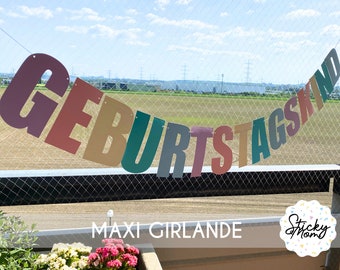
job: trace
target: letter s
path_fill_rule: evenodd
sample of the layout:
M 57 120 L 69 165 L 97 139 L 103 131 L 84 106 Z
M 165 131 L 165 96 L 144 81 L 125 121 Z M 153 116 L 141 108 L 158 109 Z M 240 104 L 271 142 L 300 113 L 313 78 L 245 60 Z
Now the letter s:
M 63 65 L 56 59 L 46 54 L 33 54 L 28 57 L 21 66 L 3 95 L 0 101 L 0 114 L 5 122 L 11 126 L 17 128 L 23 128 L 27 127 L 27 132 L 35 137 L 39 137 L 56 107 L 57 103 L 41 93 L 42 92 L 36 92 L 31 100 L 35 103 L 25 117 L 21 115 L 24 107 L 39 80 L 45 71 L 49 70 L 53 73 L 46 84 L 46 87 L 53 92 L 62 97 L 67 89 L 69 81 L 69 76 L 67 71 Z
M 221 164 L 221 158 L 219 157 L 212 158 L 211 165 L 213 173 L 218 174 L 223 174 L 227 172 L 231 168 L 232 162 L 232 156 L 233 154 L 231 149 L 224 141 L 233 139 L 233 132 L 230 126 L 219 126 L 215 131 L 213 138 L 213 145 L 216 151 L 220 154 L 221 154 L 224 159 L 224 161 L 222 165 Z

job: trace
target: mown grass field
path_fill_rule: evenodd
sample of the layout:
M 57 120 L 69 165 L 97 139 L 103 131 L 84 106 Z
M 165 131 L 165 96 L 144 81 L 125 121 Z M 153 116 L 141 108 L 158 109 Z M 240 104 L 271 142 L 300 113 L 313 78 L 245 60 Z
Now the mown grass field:
M 48 205 L 16 206 L 1 207 L 8 214 L 20 215 L 28 224 L 37 223 L 39 229 L 66 228 L 75 227 L 90 227 L 93 220 L 99 224 L 105 220 L 106 210 L 115 209 L 115 220 L 119 223 L 125 221 L 143 222 L 216 219 L 276 215 L 283 215 L 286 207 L 295 204 L 297 200 L 303 199 L 307 200 L 316 199 L 327 206 L 331 204 L 331 193 L 314 194 L 297 194 L 254 196 L 243 196 L 154 200 Z M 139 110 L 167 121 L 189 126 L 203 126 L 216 128 L 221 125 L 227 125 L 232 126 L 248 122 L 260 117 L 268 118 L 271 112 L 276 108 L 283 107 L 287 99 L 230 97 L 222 96 L 192 95 L 185 95 L 166 93 L 161 94 L 118 92 L 105 92 L 105 94 L 126 104 L 135 112 Z M 95 119 L 100 106 L 89 103 L 84 110 L 89 114 L 94 116 L 88 128 L 77 126 L 72 134 L 73 138 L 79 140 L 82 144 L 77 154 L 73 155 L 44 143 L 44 139 L 57 114 L 54 114 L 40 139 L 27 134 L 25 130 L 18 130 L 7 125 L 4 121 L 0 119 L 0 164 L 1 170 L 14 169 L 47 169 L 70 168 L 89 168 L 102 167 L 102 165 L 84 160 L 82 154 Z M 339 163 L 340 135 L 339 131 L 340 121 L 340 102 L 327 102 L 322 110 L 316 112 L 294 137 L 288 139 L 287 143 L 279 149 L 271 152 L 271 156 L 267 159 L 260 162 L 259 165 L 272 164 L 304 164 Z M 234 153 L 234 165 L 238 165 L 238 139 L 236 135 L 234 140 L 230 144 Z M 210 160 L 212 156 L 216 155 L 209 140 L 206 153 L 205 165 L 210 165 Z M 186 166 L 192 165 L 194 149 L 194 143 L 191 143 L 187 153 Z M 58 113 L 65 98 L 57 100 L 61 104 L 55 109 Z M 159 151 L 152 166 L 158 166 Z M 48 95 L 56 99 L 54 95 L 44 91 Z M 252 160 L 248 148 L 249 156 L 248 161 Z M 28 104 L 27 111 L 32 104 Z
M 134 113 L 138 110 L 170 122 L 184 125 L 190 127 L 199 126 L 216 128 L 223 125 L 233 126 L 239 124 L 250 122 L 263 116 L 266 120 L 274 109 L 283 107 L 288 98 L 275 99 L 268 97 L 258 97 L 252 98 L 190 94 L 125 92 L 116 91 L 103 93 L 108 96 L 118 100 L 131 108 Z M 1 169 L 77 168 L 82 167 L 103 167 L 99 164 L 84 160 L 82 156 L 93 127 L 100 106 L 89 101 L 84 111 L 93 117 L 87 128 L 77 125 L 72 132 L 71 137 L 81 142 L 81 146 L 75 156 L 45 143 L 44 140 L 66 97 L 58 99 L 46 90 L 43 93 L 56 100 L 59 104 L 40 138 L 33 137 L 24 130 L 19 130 L 11 127 L 1 120 L 0 125 L 0 133 Z M 292 164 L 337 163 L 339 159 L 338 149 L 340 149 L 340 135 L 338 131 L 340 124 L 340 102 L 334 101 L 328 101 L 322 110 L 318 111 L 315 105 L 315 112 L 306 124 L 302 126 L 297 134 L 291 138 L 287 136 L 287 143 L 277 150 L 271 150 L 271 156 L 265 160 L 261 160 L 260 164 Z M 228 142 L 234 153 L 233 158 L 235 166 L 238 162 L 239 137 L 235 133 L 233 141 Z M 187 152 L 186 166 L 192 165 L 196 139 L 192 138 Z M 210 165 L 211 158 L 217 155 L 209 138 L 207 145 L 205 165 Z M 152 166 L 157 166 L 162 144 L 162 139 L 156 156 Z M 249 165 L 251 162 L 251 146 L 248 142 L 248 155 Z M 23 110 L 23 114 L 27 113 L 32 104 L 28 102 L 27 108 Z

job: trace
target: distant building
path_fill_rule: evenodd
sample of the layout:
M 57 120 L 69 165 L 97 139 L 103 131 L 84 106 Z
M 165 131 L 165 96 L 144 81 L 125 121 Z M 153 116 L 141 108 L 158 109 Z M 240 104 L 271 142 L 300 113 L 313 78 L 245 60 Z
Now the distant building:
M 1 84 L 4 85 L 9 85 L 11 83 L 12 79 L 7 78 L 3 78 L 5 79 L 2 79 Z
M 103 82 L 101 88 L 103 90 L 107 90 L 116 89 L 116 83 L 107 82 Z
M 123 90 L 128 90 L 128 85 L 124 83 L 120 83 L 120 89 Z

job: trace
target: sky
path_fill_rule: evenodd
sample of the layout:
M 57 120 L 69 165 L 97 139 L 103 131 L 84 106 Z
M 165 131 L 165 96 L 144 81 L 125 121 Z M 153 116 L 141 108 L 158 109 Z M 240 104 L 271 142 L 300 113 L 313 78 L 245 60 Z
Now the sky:
M 336 48 L 339 56 L 340 46 L 340 2 L 336 0 L 290 0 L 286 1 L 268 0 L 145 0 L 75 0 L 41 1 L 37 0 L 9 1 L 0 0 L 0 72 L 15 72 L 29 55 L 35 53 L 46 53 L 59 60 L 66 68 L 71 76 L 102 76 L 112 78 L 127 78 L 149 80 L 222 80 L 226 82 L 305 83 L 314 73 L 332 48 Z

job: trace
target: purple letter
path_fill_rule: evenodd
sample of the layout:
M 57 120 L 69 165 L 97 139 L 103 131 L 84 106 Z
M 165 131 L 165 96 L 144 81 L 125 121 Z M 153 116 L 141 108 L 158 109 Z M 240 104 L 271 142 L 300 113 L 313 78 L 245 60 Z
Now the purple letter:
M 206 148 L 207 138 L 212 137 L 213 137 L 213 128 L 203 127 L 197 127 L 195 126 L 191 128 L 191 132 L 190 132 L 192 137 L 197 137 L 196 147 L 193 166 L 192 168 L 191 177 L 197 177 L 201 175 L 202 168 L 204 161 L 205 152 Z
M 68 86 L 69 80 L 69 76 L 67 71 L 63 65 L 56 59 L 46 54 L 35 54 L 28 57 L 23 63 L 3 95 L 0 102 L 0 113 L 5 122 L 11 126 L 17 128 L 23 128 L 27 127 L 27 132 L 36 137 L 40 136 L 48 121 L 57 106 L 57 102 L 52 100 L 40 92 L 36 92 L 31 100 L 35 103 L 27 114 L 23 109 L 38 82 L 45 71 L 50 70 L 52 74 L 46 85 L 47 88 L 61 97 L 63 96 Z

